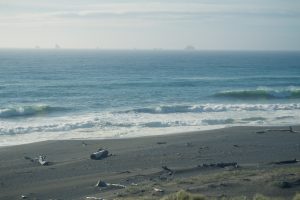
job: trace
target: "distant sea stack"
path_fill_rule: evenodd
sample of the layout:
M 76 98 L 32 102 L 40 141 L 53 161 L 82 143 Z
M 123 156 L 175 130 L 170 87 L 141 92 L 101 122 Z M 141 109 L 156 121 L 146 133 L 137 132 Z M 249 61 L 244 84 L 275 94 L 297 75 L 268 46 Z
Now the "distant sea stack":
M 194 46 L 190 45 L 189 45 L 185 47 L 185 50 L 190 51 L 195 51 L 196 49 Z
M 60 45 L 56 44 L 55 47 L 55 49 L 61 49 Z

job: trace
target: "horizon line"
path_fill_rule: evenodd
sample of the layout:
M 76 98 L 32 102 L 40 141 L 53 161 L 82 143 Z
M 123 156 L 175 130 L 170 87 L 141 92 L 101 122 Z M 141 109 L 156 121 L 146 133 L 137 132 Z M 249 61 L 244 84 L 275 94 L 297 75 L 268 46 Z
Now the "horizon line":
M 178 48 L 67 48 L 60 47 L 60 48 L 51 47 L 53 48 L 48 47 L 44 48 L 40 47 L 39 48 L 33 47 L 0 47 L 0 50 L 42 50 L 53 50 L 57 51 L 68 50 L 82 50 L 103 51 L 183 51 L 187 52 L 212 51 L 229 51 L 236 52 L 238 51 L 243 52 L 241 51 L 248 52 L 268 52 L 266 51 L 273 52 L 296 52 L 300 51 L 300 49 L 197 49 L 197 48 L 190 50 L 192 49 Z

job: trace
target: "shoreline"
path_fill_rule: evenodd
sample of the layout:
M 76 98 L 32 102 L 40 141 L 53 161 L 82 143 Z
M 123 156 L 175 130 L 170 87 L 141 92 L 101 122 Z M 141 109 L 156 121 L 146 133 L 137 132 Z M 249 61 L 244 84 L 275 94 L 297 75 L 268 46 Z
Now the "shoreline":
M 255 128 L 259 128 L 263 130 L 266 129 L 284 129 L 284 128 L 288 130 L 290 126 L 291 127 L 300 127 L 300 124 L 296 124 L 292 125 L 285 125 L 287 126 L 281 125 L 265 125 L 261 126 L 253 125 L 254 126 L 247 125 L 243 126 L 239 125 L 235 126 L 229 126 L 210 129 L 199 130 L 189 131 L 181 132 L 183 131 L 177 132 L 157 133 L 150 135 L 145 135 L 137 136 L 137 135 L 121 137 L 120 136 L 110 137 L 96 138 L 98 137 L 92 138 L 78 138 L 58 139 L 53 139 L 37 141 L 23 143 L 19 144 L 5 145 L 1 146 L 0 144 L 0 149 L 3 148 L 19 146 L 45 142 L 56 141 L 90 141 L 97 140 L 95 141 L 110 140 L 121 140 L 143 138 L 160 137 L 174 135 L 196 134 L 199 134 L 209 132 L 213 132 L 218 131 L 223 129 L 238 128 L 250 128 L 248 129 Z
M 141 197 L 149 197 L 149 199 L 159 199 L 164 196 L 182 189 L 195 193 L 201 193 L 213 197 L 224 195 L 229 197 L 244 195 L 250 197 L 258 193 L 274 196 L 285 197 L 291 197 L 295 195 L 296 191 L 300 191 L 300 184 L 287 189 L 279 188 L 275 183 L 282 181 L 300 180 L 300 163 L 282 166 L 272 165 L 270 163 L 287 160 L 300 159 L 300 126 L 296 125 L 292 129 L 298 133 L 287 132 L 287 126 L 243 126 L 201 131 L 154 136 L 147 136 L 132 138 L 125 138 L 94 140 L 54 140 L 20 145 L 0 147 L 0 184 L 1 190 L 0 199 L 20 199 L 21 195 L 25 195 L 29 199 L 85 199 L 90 196 L 107 199 L 137 199 Z M 101 160 L 91 160 L 89 155 L 100 148 L 107 149 L 111 156 Z M 238 164 L 239 168 L 203 168 L 198 166 L 209 165 L 219 163 L 234 163 Z M 100 180 L 110 183 L 123 185 L 127 188 L 99 188 L 94 185 Z M 49 166 L 42 166 L 25 158 L 34 158 L 40 155 L 45 155 L 50 164 Z M 171 176 L 165 173 L 161 166 L 166 166 L 176 172 Z M 162 188 L 164 192 L 154 192 L 152 188 Z M 276 131 L 264 131 L 267 129 L 276 129 Z M 241 174 L 241 177 L 236 177 L 236 174 Z M 222 175 L 222 180 L 216 179 Z M 262 178 L 259 174 L 265 174 Z M 205 180 L 211 180 L 204 184 Z M 283 174 L 294 174 L 288 176 Z

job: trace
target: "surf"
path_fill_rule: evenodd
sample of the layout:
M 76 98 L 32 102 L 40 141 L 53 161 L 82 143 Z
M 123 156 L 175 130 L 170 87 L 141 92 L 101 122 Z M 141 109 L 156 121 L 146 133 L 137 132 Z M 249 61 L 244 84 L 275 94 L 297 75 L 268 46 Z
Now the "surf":
M 44 115 L 57 111 L 61 111 L 66 110 L 66 108 L 54 107 L 47 105 L 27 105 L 23 106 L 12 106 L 4 108 L 0 108 L 0 118 L 7 118 L 26 117 L 30 117 L 40 115 Z
M 243 99 L 299 99 L 300 97 L 300 88 L 295 88 L 292 87 L 288 88 L 281 89 L 263 88 L 252 89 L 242 90 L 228 90 L 219 92 L 213 95 L 216 97 L 230 98 Z

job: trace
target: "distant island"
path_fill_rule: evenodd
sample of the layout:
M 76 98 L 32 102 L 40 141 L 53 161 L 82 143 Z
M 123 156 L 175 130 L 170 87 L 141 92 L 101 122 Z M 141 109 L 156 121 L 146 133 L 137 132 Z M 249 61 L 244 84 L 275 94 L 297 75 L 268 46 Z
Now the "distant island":
M 191 45 L 187 45 L 185 48 L 185 50 L 189 51 L 193 51 L 197 49 L 195 47 Z

